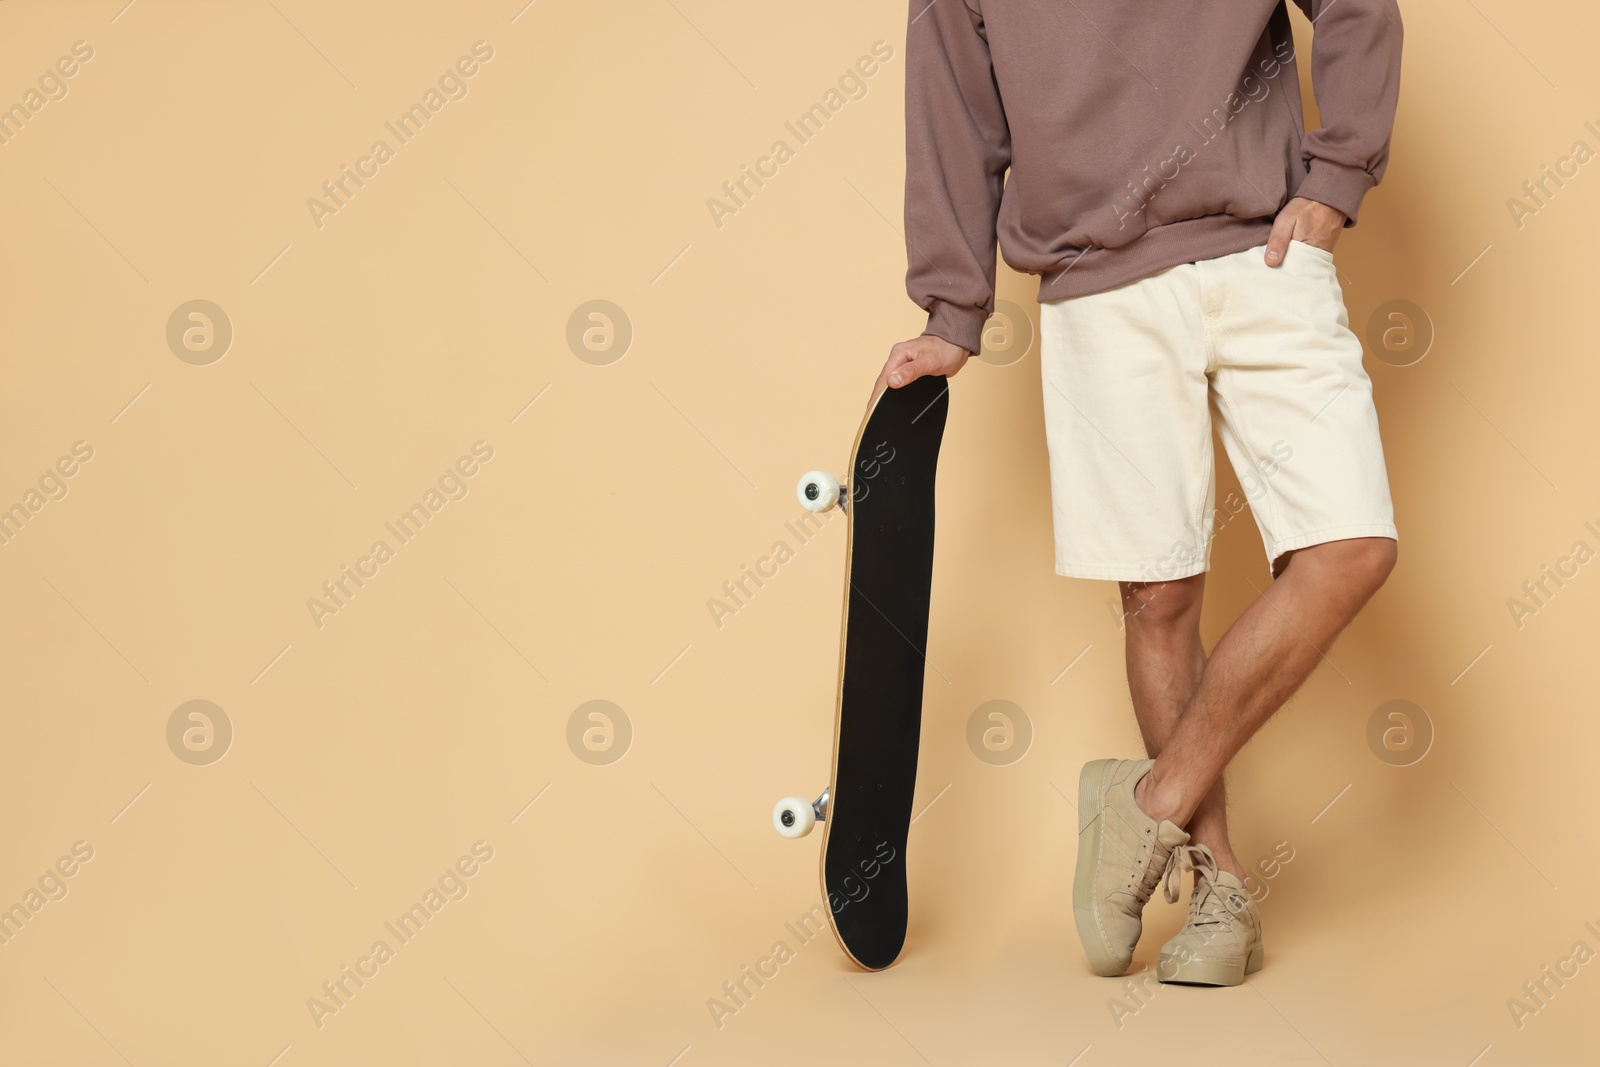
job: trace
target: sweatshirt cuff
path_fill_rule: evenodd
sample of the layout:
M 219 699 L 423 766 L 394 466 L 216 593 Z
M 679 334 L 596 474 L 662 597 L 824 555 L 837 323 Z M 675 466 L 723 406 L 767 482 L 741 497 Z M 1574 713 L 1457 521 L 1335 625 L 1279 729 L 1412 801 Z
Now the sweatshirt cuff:
M 1319 202 L 1338 209 L 1347 216 L 1346 227 L 1354 226 L 1363 197 L 1376 183 L 1374 177 L 1363 168 L 1344 165 L 1313 157 L 1307 176 L 1294 195 Z
M 938 336 L 964 349 L 975 357 L 981 350 L 983 326 L 991 315 L 982 308 L 956 305 L 936 300 L 933 304 L 924 334 Z

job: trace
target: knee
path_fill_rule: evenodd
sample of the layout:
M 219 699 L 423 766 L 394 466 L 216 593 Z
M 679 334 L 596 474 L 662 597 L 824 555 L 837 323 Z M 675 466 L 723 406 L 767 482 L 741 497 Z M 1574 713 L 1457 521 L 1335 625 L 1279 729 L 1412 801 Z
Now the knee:
M 1174 581 L 1150 583 L 1120 583 L 1124 621 L 1129 628 L 1150 632 L 1168 632 L 1197 626 L 1203 589 L 1203 575 Z
M 1377 592 L 1385 582 L 1396 565 L 1398 554 L 1396 540 L 1380 537 L 1364 537 L 1325 543 L 1300 552 L 1315 557 L 1316 563 L 1330 578 L 1360 591 L 1364 600 Z
M 1373 594 L 1386 582 L 1396 565 L 1398 557 L 1397 541 L 1389 538 L 1363 538 L 1353 543 L 1353 557 L 1351 567 L 1353 577 Z

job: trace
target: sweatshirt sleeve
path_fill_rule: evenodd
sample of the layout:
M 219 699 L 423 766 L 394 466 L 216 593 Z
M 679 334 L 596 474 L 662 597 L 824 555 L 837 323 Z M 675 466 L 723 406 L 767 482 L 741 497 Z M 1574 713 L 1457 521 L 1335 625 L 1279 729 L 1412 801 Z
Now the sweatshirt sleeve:
M 1386 166 L 1399 89 L 1403 30 L 1396 0 L 1294 0 L 1312 22 L 1312 84 L 1322 122 L 1320 129 L 1308 132 L 1301 146 L 1308 173 L 1295 195 L 1336 207 L 1347 216 L 1346 226 L 1354 225 L 1363 196 L 1381 179 Z
M 981 330 L 993 307 L 996 264 L 996 226 L 1004 175 L 1011 158 L 1010 134 L 994 74 L 982 15 L 965 0 L 911 0 L 907 37 L 905 233 L 908 259 L 907 290 L 912 300 L 930 314 L 924 334 L 938 335 L 976 355 L 981 346 Z

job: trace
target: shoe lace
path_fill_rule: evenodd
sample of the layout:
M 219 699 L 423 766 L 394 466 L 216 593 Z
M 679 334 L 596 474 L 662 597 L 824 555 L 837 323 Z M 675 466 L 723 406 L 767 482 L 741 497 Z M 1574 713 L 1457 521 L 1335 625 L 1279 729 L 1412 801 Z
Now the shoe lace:
M 1248 909 L 1248 899 L 1232 887 L 1221 884 L 1218 877 L 1219 871 L 1213 854 L 1206 845 L 1183 845 L 1175 848 L 1165 875 L 1164 896 L 1168 903 L 1176 902 L 1183 873 L 1193 871 L 1196 875 L 1195 888 L 1190 900 L 1188 922 L 1192 926 L 1226 925 L 1229 915 L 1244 919 Z
M 1130 884 L 1130 891 L 1141 905 L 1147 903 L 1153 893 L 1156 886 L 1173 863 L 1173 853 L 1169 853 L 1161 864 L 1144 859 L 1146 849 L 1152 849 L 1156 846 L 1148 840 L 1140 847 L 1140 857 L 1136 867 L 1141 873 L 1136 884 Z
M 1147 903 L 1158 884 L 1165 882 L 1163 892 L 1166 900 L 1171 903 L 1176 900 L 1175 890 L 1171 884 L 1181 866 L 1188 861 L 1183 858 L 1187 849 L 1197 847 L 1205 850 L 1206 857 L 1210 858 L 1210 851 L 1203 846 L 1181 846 L 1174 846 L 1160 862 L 1146 862 L 1143 866 L 1141 876 L 1137 884 L 1131 887 L 1136 899 L 1142 904 Z M 1144 847 L 1153 849 L 1157 847 L 1153 842 L 1147 842 Z

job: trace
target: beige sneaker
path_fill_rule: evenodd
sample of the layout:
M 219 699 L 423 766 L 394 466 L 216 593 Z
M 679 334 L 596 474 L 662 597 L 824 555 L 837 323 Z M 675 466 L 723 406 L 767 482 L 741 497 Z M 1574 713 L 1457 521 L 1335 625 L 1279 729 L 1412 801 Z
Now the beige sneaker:
M 1154 760 L 1105 760 L 1088 762 L 1081 771 L 1078 794 L 1079 850 L 1073 888 L 1073 911 L 1078 932 L 1093 973 L 1103 976 L 1117 976 L 1125 973 L 1142 930 L 1141 911 L 1164 874 L 1178 870 L 1172 861 L 1175 847 L 1188 843 L 1189 835 L 1167 819 L 1156 823 L 1133 802 L 1134 785 L 1148 772 Z M 1165 891 L 1167 901 L 1176 901 L 1177 891 L 1170 876 Z
M 1255 903 L 1237 877 L 1217 868 L 1209 849 L 1204 846 L 1184 846 L 1177 864 L 1196 873 L 1186 925 L 1162 948 L 1156 973 L 1160 982 L 1220 986 L 1237 986 L 1263 965 L 1261 917 Z

